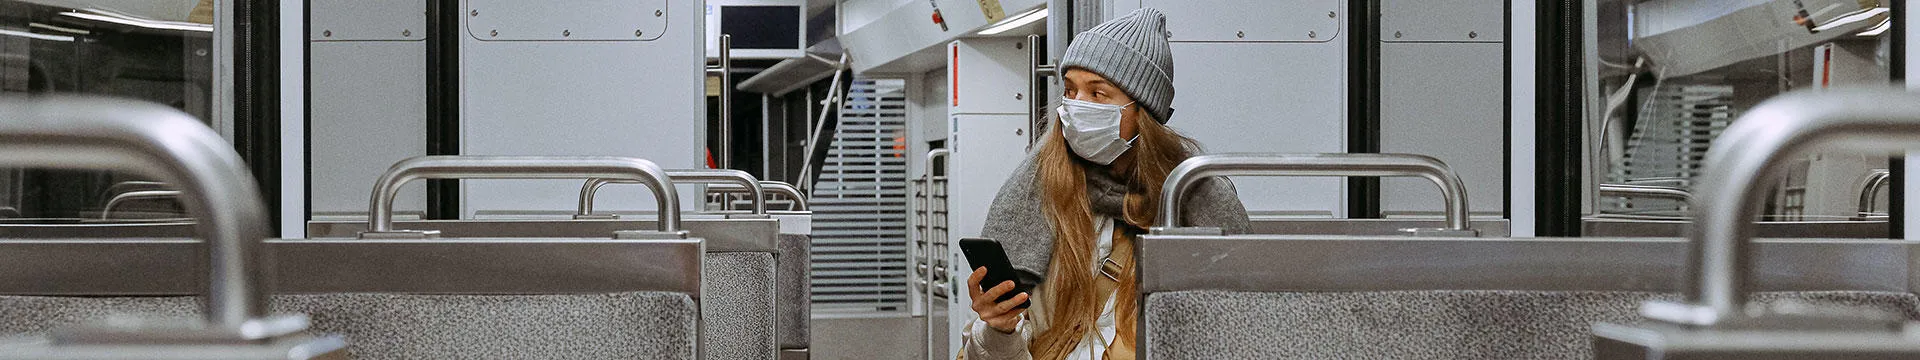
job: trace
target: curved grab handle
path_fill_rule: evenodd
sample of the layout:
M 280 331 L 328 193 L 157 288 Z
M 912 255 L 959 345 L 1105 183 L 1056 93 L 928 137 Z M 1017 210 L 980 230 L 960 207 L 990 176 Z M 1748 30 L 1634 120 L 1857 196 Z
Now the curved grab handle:
M 766 195 L 779 194 L 792 200 L 789 210 L 803 211 L 807 210 L 806 198 L 797 188 L 788 183 L 776 181 L 759 181 L 759 186 Z M 721 184 L 708 187 L 707 191 L 711 194 L 749 194 L 749 188 L 731 184 Z
M 195 230 L 206 242 L 210 260 L 207 264 L 208 286 L 204 308 L 208 325 L 238 330 L 266 313 L 265 300 L 269 267 L 263 265 L 262 240 L 270 237 L 268 213 L 253 177 L 231 145 L 198 120 L 175 109 L 139 101 L 75 97 L 46 96 L 34 98 L 0 98 L 0 166 L 134 171 L 163 181 L 191 196 L 183 198 L 183 208 L 196 219 Z
M 1800 91 L 1768 99 L 1732 123 L 1713 143 L 1704 159 L 1705 170 L 1694 188 L 1699 202 L 1692 208 L 1696 222 L 1689 232 L 1693 257 L 1689 259 L 1684 303 L 1650 303 L 1641 309 L 1642 316 L 1672 323 L 1710 326 L 1744 313 L 1754 250 L 1749 244 L 1756 230 L 1752 223 L 1761 216 L 1760 202 L 1779 177 L 1786 161 L 1811 149 L 1876 151 L 1920 148 L 1914 143 L 1920 140 L 1920 96 L 1903 91 L 1887 89 L 1829 89 L 1821 92 Z
M 120 193 L 109 200 L 103 208 L 101 212 L 101 219 L 112 219 L 112 213 L 122 204 L 129 201 L 140 200 L 163 199 L 174 199 L 178 201 L 182 194 L 180 191 L 170 190 L 143 190 Z
M 1692 194 L 1683 188 L 1659 186 L 1620 184 L 1598 184 L 1599 195 L 1606 196 L 1648 198 L 1661 198 L 1691 203 L 1693 199 Z
M 1891 187 L 1891 174 L 1890 170 L 1882 169 L 1870 173 L 1867 179 L 1864 183 L 1857 206 L 1857 215 L 1863 217 L 1868 216 L 1876 211 L 1874 205 L 1876 199 L 1883 188 Z
M 650 161 L 634 158 L 598 156 L 422 156 L 406 159 L 396 163 L 375 183 L 369 213 L 369 233 L 392 233 L 392 203 L 401 185 L 418 179 L 556 179 L 601 178 L 624 180 L 646 184 L 652 191 L 661 214 L 659 231 L 667 233 L 679 232 L 681 228 L 677 193 L 668 181 L 669 174 Z
M 765 190 L 771 193 L 784 195 L 788 197 L 793 205 L 791 210 L 800 211 L 809 211 L 808 197 L 796 187 L 789 183 L 777 181 L 762 181 L 760 184 Z
M 1464 183 L 1441 161 L 1428 156 L 1408 154 L 1337 154 L 1224 154 L 1195 156 L 1179 164 L 1166 179 L 1161 196 L 1161 214 L 1158 227 L 1168 229 L 1179 228 L 1186 192 L 1203 179 L 1222 176 L 1377 176 L 1418 177 L 1430 180 L 1440 188 L 1444 196 L 1447 231 L 1471 231 L 1468 224 L 1468 205 Z
M 749 173 L 740 170 L 722 169 L 684 169 L 682 170 L 667 170 L 666 174 L 670 183 L 677 184 L 685 183 L 698 184 L 731 184 L 744 187 L 752 198 L 752 214 L 766 214 L 764 194 L 758 180 Z M 594 211 L 593 206 L 598 190 L 605 185 L 617 183 L 636 183 L 629 179 L 601 178 L 588 178 L 581 188 L 578 209 L 576 218 L 592 216 Z

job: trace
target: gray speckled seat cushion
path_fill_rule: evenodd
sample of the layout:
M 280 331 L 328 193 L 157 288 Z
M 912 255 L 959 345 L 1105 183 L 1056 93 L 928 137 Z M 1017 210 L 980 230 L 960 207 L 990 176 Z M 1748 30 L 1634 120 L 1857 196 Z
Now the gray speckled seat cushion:
M 761 252 L 729 252 L 725 253 L 709 253 L 704 256 L 702 287 L 703 300 L 702 317 L 705 321 L 703 335 L 705 359 L 773 359 L 777 354 L 775 334 L 775 267 L 774 254 Z
M 780 234 L 778 238 L 778 271 L 776 275 L 776 290 L 779 297 L 776 305 L 778 313 L 777 326 L 777 334 L 779 349 L 804 349 L 810 347 L 810 323 L 811 315 L 810 296 L 810 236 L 802 234 Z
M 1591 359 L 1590 326 L 1596 322 L 1637 323 L 1637 307 L 1647 299 L 1677 299 L 1677 294 L 1636 292 L 1439 291 L 1285 293 L 1190 291 L 1151 294 L 1147 300 L 1146 320 L 1150 337 L 1146 349 L 1157 359 L 1543 359 Z M 1755 299 L 1763 302 L 1791 298 L 1815 303 L 1873 307 L 1905 313 L 1909 318 L 1920 319 L 1914 294 L 1881 292 L 1794 292 L 1756 294 Z
M 424 358 L 555 359 L 601 358 L 660 359 L 695 359 L 696 305 L 686 294 L 655 292 L 566 295 L 440 295 L 362 294 L 274 295 L 271 305 L 275 312 L 307 313 L 313 318 L 312 331 L 346 336 L 352 357 L 364 359 Z M 40 333 L 57 326 L 73 324 L 114 314 L 129 314 L 148 317 L 197 317 L 197 300 L 192 297 L 52 297 L 0 296 L 0 333 Z

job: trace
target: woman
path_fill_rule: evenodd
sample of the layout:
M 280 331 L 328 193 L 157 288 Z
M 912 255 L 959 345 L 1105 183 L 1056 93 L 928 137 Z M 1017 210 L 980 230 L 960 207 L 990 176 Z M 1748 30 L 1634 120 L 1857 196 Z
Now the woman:
M 1057 111 L 1060 121 L 1047 131 L 1042 146 L 1027 159 L 1001 189 L 991 207 L 983 235 L 999 241 L 1025 283 L 1039 284 L 1032 293 L 1019 293 L 1003 303 L 995 301 L 1014 288 L 1013 282 L 980 285 L 986 268 L 976 269 L 968 280 L 973 309 L 981 317 L 968 326 L 964 353 L 969 360 L 1020 359 L 1133 359 L 1137 302 L 1134 294 L 1133 240 L 1152 224 L 1158 214 L 1161 187 L 1172 169 L 1197 151 L 1198 144 L 1164 125 L 1173 113 L 1172 61 L 1163 15 L 1155 9 L 1141 9 L 1082 32 L 1068 48 L 1061 62 L 1065 98 Z M 1230 182 L 1223 179 L 1203 181 L 1187 199 L 1184 224 L 1222 228 L 1229 233 L 1243 233 L 1249 221 Z M 1028 310 L 1017 307 L 1031 298 L 1033 302 Z

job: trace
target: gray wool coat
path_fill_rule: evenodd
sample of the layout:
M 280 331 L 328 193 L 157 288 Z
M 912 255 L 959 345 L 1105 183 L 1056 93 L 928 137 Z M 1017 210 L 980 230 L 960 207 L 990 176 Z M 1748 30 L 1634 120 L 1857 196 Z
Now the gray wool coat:
M 1038 152 L 1029 152 L 1026 159 L 1000 189 L 990 208 L 982 233 L 983 237 L 997 240 L 1005 250 L 1013 266 L 1022 273 L 1022 283 L 1039 284 L 1044 279 L 1052 254 L 1053 231 L 1042 207 L 1035 159 Z M 1238 234 L 1247 232 L 1249 218 L 1230 180 L 1217 177 L 1201 181 L 1186 197 L 1183 225 L 1221 228 L 1228 234 Z M 1127 186 L 1102 171 L 1089 169 L 1087 190 L 1092 211 L 1119 219 Z

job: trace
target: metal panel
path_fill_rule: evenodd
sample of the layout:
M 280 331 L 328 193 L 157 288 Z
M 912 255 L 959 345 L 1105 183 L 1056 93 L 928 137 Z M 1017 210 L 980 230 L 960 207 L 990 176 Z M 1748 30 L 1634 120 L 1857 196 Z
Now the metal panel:
M 1304 44 L 1280 43 L 1174 43 L 1175 87 L 1180 91 L 1173 104 L 1175 111 L 1168 125 L 1201 142 L 1209 153 L 1264 152 L 1340 153 L 1346 151 L 1346 42 Z M 1331 178 L 1234 178 L 1242 201 L 1251 211 L 1327 211 L 1344 214 L 1344 179 Z M 1204 18 L 1168 19 L 1172 21 L 1214 21 Z
M 1381 40 L 1385 42 L 1486 42 L 1499 43 L 1504 39 L 1505 27 L 1505 2 L 1498 0 L 1436 1 L 1428 0 L 1381 0 L 1380 9 Z
M 1436 229 L 1446 227 L 1446 222 L 1442 219 L 1411 219 L 1405 218 L 1383 219 L 1286 218 L 1263 218 L 1256 215 L 1250 223 L 1249 234 L 1277 235 L 1406 235 L 1405 229 Z M 1470 228 L 1478 232 L 1479 236 L 1488 237 L 1506 237 L 1510 233 L 1508 221 L 1503 219 L 1470 220 Z
M 1026 156 L 1029 137 L 1023 131 L 1029 127 L 1029 116 L 1024 111 L 1013 114 L 975 115 L 953 115 L 948 146 L 951 151 L 945 185 L 945 220 L 947 238 L 933 240 L 945 242 L 945 249 L 957 249 L 960 238 L 981 236 L 993 200 Z M 950 333 L 962 333 L 962 327 L 978 317 L 967 304 L 971 299 L 966 296 L 951 296 L 947 298 L 948 318 L 945 322 Z M 949 277 L 966 275 L 972 267 L 957 250 L 944 253 Z M 948 339 L 949 348 L 958 348 L 958 337 Z M 960 287 L 958 281 L 948 281 L 949 286 Z
M 1311 236 L 1243 236 L 1233 237 L 1145 236 L 1142 241 L 1142 292 L 1209 290 L 1274 292 L 1297 291 L 1529 290 L 1548 291 L 1678 291 L 1682 285 L 1676 275 L 1685 269 L 1688 241 L 1675 238 L 1565 238 L 1492 239 Z M 1825 290 L 1908 291 L 1908 243 L 1894 240 L 1793 239 L 1756 241 L 1756 288 L 1762 291 L 1821 291 Z
M 465 27 L 470 36 L 481 41 L 650 41 L 660 39 L 665 34 L 669 19 L 673 18 L 666 0 L 583 0 L 560 3 L 533 1 L 495 0 L 469 0 L 467 4 L 467 23 Z M 688 23 L 682 27 L 698 28 L 698 17 L 679 17 Z
M 1885 221 L 1793 221 L 1791 222 L 1755 222 L 1756 233 L 1775 238 L 1840 238 L 1883 239 L 1890 238 L 1890 225 Z M 1692 225 L 1691 221 L 1679 220 L 1619 219 L 1605 218 L 1589 218 L 1582 221 L 1582 235 L 1596 237 L 1676 237 L 1685 236 Z
M 310 1 L 308 39 L 314 41 L 423 40 L 426 36 L 425 2 L 388 1 L 322 0 Z
M 1455 170 L 1466 184 L 1472 212 L 1499 214 L 1504 209 L 1505 175 L 1505 133 L 1502 44 L 1492 43 L 1381 43 L 1380 116 L 1380 151 L 1388 153 L 1411 153 L 1437 157 Z M 1442 210 L 1439 194 L 1432 184 L 1415 179 L 1389 178 L 1381 180 L 1381 211 L 1388 214 L 1412 212 L 1437 214 Z
M 267 240 L 277 294 L 368 292 L 431 294 L 545 294 L 644 291 L 686 292 L 698 298 L 700 289 L 701 239 L 645 240 L 577 239 L 499 239 L 360 240 L 356 239 L 303 240 Z M 202 248 L 200 241 L 156 239 L 129 240 L 73 239 L 69 240 L 0 240 L 0 294 L 21 295 L 191 295 L 199 292 L 196 260 Z
M 365 214 L 373 182 L 393 163 L 409 157 L 427 155 L 425 46 L 424 41 L 353 41 L 349 42 L 315 42 L 310 45 L 310 153 L 311 209 L 316 214 Z M 426 209 L 424 183 L 404 185 L 395 203 L 395 211 L 418 212 Z
M 394 230 L 439 230 L 443 237 L 468 239 L 483 238 L 617 238 L 614 233 L 624 231 L 650 231 L 659 228 L 655 220 L 419 220 L 415 221 L 394 221 Z M 776 219 L 763 219 L 683 219 L 682 227 L 693 236 L 705 238 L 707 252 L 774 252 L 779 223 Z M 313 238 L 352 238 L 367 230 L 367 221 L 313 221 L 308 224 L 308 235 Z
M 949 44 L 950 58 L 948 65 L 950 77 L 963 80 L 951 82 L 951 93 L 945 97 L 948 115 L 969 114 L 1027 114 L 1027 63 L 1023 39 L 1011 38 L 978 38 L 955 41 Z
M 674 23 L 655 41 L 480 41 L 470 36 L 461 36 L 461 153 L 468 155 L 608 155 L 646 158 L 665 168 L 695 168 L 704 166 L 705 129 L 704 66 L 701 54 L 701 8 L 697 6 L 668 6 L 666 18 L 688 20 Z M 579 181 L 462 181 L 462 214 L 472 214 L 477 210 L 559 210 L 575 208 Z M 610 189 L 601 207 L 606 210 L 652 209 L 653 201 L 636 189 Z M 541 2 L 519 2 L 513 6 L 542 6 L 575 11 L 606 9 Z M 698 192 L 683 195 L 683 203 L 698 203 Z M 480 8 L 483 17 L 493 12 Z M 621 33 L 631 37 L 632 28 Z
M 1183 42 L 1328 42 L 1338 37 L 1343 28 L 1345 1 L 1337 0 L 1254 1 L 1216 0 L 1143 0 L 1142 6 L 1161 10 L 1168 18 L 1167 26 L 1172 41 Z M 1125 14 L 1127 10 L 1115 10 L 1120 14 Z

